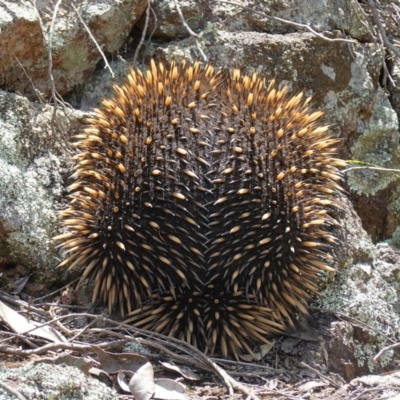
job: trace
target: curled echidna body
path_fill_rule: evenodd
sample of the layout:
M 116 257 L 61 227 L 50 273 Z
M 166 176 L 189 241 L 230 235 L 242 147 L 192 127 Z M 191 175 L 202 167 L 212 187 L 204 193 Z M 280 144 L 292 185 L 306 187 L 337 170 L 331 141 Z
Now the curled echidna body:
M 82 279 L 90 278 L 95 281 L 94 299 L 102 297 L 111 309 L 117 308 L 123 313 L 130 313 L 130 321 L 138 326 L 182 338 L 202 349 L 237 356 L 242 351 L 251 351 L 252 343 L 266 341 L 265 336 L 272 331 L 281 331 L 291 324 L 294 310 L 305 312 L 310 293 L 316 293 L 319 272 L 332 269 L 328 266 L 337 242 L 332 212 L 340 189 L 338 168 L 345 164 L 335 156 L 337 142 L 318 121 L 323 112 L 313 112 L 303 93 L 293 96 L 287 95 L 287 87 L 277 89 L 274 82 L 268 84 L 255 73 L 251 76 L 243 75 L 235 68 L 232 73 L 199 63 L 166 66 L 152 62 L 150 69 L 143 73 L 136 68 L 131 71 L 125 84 L 115 88 L 114 98 L 104 101 L 82 133 L 77 136 L 79 152 L 70 192 L 70 205 L 62 214 L 68 233 L 60 236 L 69 255 L 62 265 L 70 264 L 70 269 L 84 268 Z

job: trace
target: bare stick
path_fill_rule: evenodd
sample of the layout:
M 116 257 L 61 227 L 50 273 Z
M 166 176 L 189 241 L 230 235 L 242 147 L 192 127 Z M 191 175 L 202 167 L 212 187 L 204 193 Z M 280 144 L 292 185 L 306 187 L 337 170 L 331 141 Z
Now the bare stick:
M 400 53 L 398 49 L 391 43 L 387 37 L 385 30 L 380 19 L 379 14 L 377 8 L 376 8 L 373 0 L 368 0 L 374 19 L 376 23 L 383 42 L 385 46 L 391 50 L 396 56 L 399 60 L 400 58 Z
M 18 334 L 11 332 L 4 331 L 0 331 L 1 335 L 10 336 L 1 340 L 2 343 L 6 343 L 10 342 L 16 338 L 20 339 L 21 340 L 27 344 L 29 346 L 33 348 L 35 348 L 40 347 L 34 343 L 30 340 L 23 334 Z
M 203 51 L 198 40 L 197 39 L 196 37 L 195 40 L 196 47 L 202 57 L 203 61 L 207 61 L 208 59 L 204 52 Z
M 157 28 L 158 22 L 157 16 L 153 8 L 151 8 L 151 11 L 153 15 L 154 21 L 154 26 L 152 31 L 148 38 L 146 45 L 146 51 L 149 46 L 152 38 Z M 142 63 L 144 63 L 144 56 L 143 54 Z
M 311 371 L 316 374 L 322 379 L 328 382 L 333 386 L 336 388 L 341 388 L 341 385 L 338 384 L 334 381 L 328 377 L 324 375 L 317 370 L 315 369 L 303 362 L 300 362 L 300 365 Z
M 192 364 L 197 362 L 203 369 L 205 368 L 214 372 L 221 378 L 229 392 L 233 394 L 234 390 L 239 391 L 250 399 L 258 399 L 250 390 L 250 389 L 238 382 L 225 371 L 203 353 L 195 347 L 181 340 L 145 330 L 100 316 L 83 313 L 60 316 L 37 326 L 21 335 L 16 334 L 12 337 L 18 337 L 26 335 L 31 331 L 42 327 L 46 325 L 52 325 L 58 321 L 70 318 L 75 318 L 83 316 L 108 323 L 116 328 L 102 328 L 103 337 L 107 333 L 111 336 L 118 336 L 121 340 L 105 342 L 98 345 L 99 347 L 106 348 L 111 348 L 118 347 L 130 341 L 142 342 L 152 346 L 164 351 L 170 356 Z M 77 351 L 89 351 L 93 349 L 92 344 L 86 343 L 62 343 L 51 343 L 34 349 L 24 350 L 7 345 L 0 345 L 0 352 L 28 356 L 34 354 L 43 354 L 49 351 L 55 351 L 59 349 Z M 187 355 L 185 360 L 184 356 L 175 354 L 173 351 L 160 347 L 160 343 L 170 348 L 178 350 Z M 74 330 L 67 333 L 71 335 L 78 333 L 75 338 L 82 335 L 85 330 Z M 130 335 L 116 335 L 114 329 L 128 331 Z M 148 339 L 141 340 L 137 335 L 142 335 Z M 89 328 L 88 333 L 96 331 Z M 25 302 L 19 301 L 20 304 Z
M 332 42 L 336 42 L 357 43 L 354 40 L 337 38 L 332 39 L 325 36 L 317 32 L 308 25 L 294 22 L 280 18 L 271 16 L 259 11 L 250 8 L 242 5 L 242 4 L 231 1 L 225 0 L 213 0 L 220 3 L 224 3 L 240 7 L 248 11 L 262 16 L 269 19 L 280 22 L 290 25 L 304 28 L 312 33 L 316 36 L 327 41 Z
M 132 63 L 134 65 L 136 65 L 138 54 L 144 42 L 147 30 L 149 20 L 151 5 L 151 0 L 148 0 L 148 2 L 146 10 L 146 15 L 145 24 L 142 33 L 140 41 L 135 51 L 134 56 Z
M 41 93 L 36 89 L 34 84 L 31 78 L 22 64 L 16 56 L 15 58 L 18 63 L 20 67 L 23 71 L 25 75 L 31 84 L 34 90 L 37 97 L 42 105 L 43 105 L 46 103 Z
M 55 7 L 53 11 L 53 15 L 48 36 L 48 76 L 50 84 L 51 94 L 50 102 L 53 101 L 53 110 L 50 125 L 52 132 L 54 138 L 59 138 L 59 143 L 67 153 L 71 154 L 72 152 L 70 147 L 69 142 L 64 133 L 62 129 L 58 129 L 58 132 L 60 132 L 61 137 L 60 139 L 56 129 L 57 123 L 57 111 L 58 101 L 64 105 L 63 101 L 59 95 L 56 90 L 54 79 L 52 72 L 53 68 L 52 53 L 52 40 L 55 20 L 58 12 L 59 7 L 61 4 L 62 0 L 58 0 Z M 36 0 L 35 0 L 33 4 L 38 13 L 38 18 L 43 37 L 46 37 L 44 26 L 39 12 L 37 8 Z M 38 95 L 38 91 L 35 90 L 37 95 Z
M 346 321 L 353 322 L 366 328 L 376 333 L 381 336 L 382 336 L 388 341 L 394 344 L 396 343 L 395 340 L 386 335 L 385 333 L 358 319 L 349 315 L 345 314 L 335 310 L 331 310 L 327 308 L 311 307 L 309 307 L 310 310 L 314 310 L 327 312 L 332 313 L 336 316 L 340 317 Z
M 386 352 L 397 348 L 400 347 L 400 343 L 396 343 L 384 347 L 379 351 L 373 359 L 373 362 L 376 363 L 377 363 L 379 358 Z
M 68 287 L 72 286 L 73 284 L 80 280 L 80 278 L 78 278 L 71 282 L 70 282 L 64 286 L 59 289 L 56 290 L 41 297 L 37 298 L 33 300 L 33 303 L 35 303 L 38 301 L 45 299 L 45 298 L 53 296 L 58 293 L 62 291 Z M 54 305 L 56 305 L 55 303 Z
M 26 334 L 27 335 L 36 330 L 52 324 L 58 320 L 59 319 L 54 319 L 41 324 L 42 325 L 35 326 L 30 329 L 25 331 L 22 333 L 13 333 L 13 336 L 10 338 L 5 338 L 0 340 L 0 343 L 9 342 L 11 339 L 16 338 L 24 338 Z M 39 347 L 37 346 L 33 344 L 34 347 Z M 31 345 L 32 345 L 32 343 L 28 343 Z M 35 335 L 34 332 L 33 335 Z
M 210 358 L 211 361 L 235 365 L 236 367 L 241 365 L 249 368 L 253 368 L 266 369 L 271 371 L 272 372 L 278 372 L 275 368 L 264 365 L 246 362 L 243 362 L 234 360 L 224 359 Z
M 180 19 L 182 23 L 190 35 L 196 38 L 198 38 L 198 36 L 189 26 L 184 18 L 184 17 L 180 8 L 179 4 L 177 0 L 174 0 L 174 3 L 178 13 Z
M 351 2 L 351 4 L 354 10 L 358 20 L 366 29 L 366 30 L 371 31 L 373 35 L 372 36 L 376 35 L 376 31 L 373 25 L 369 22 L 369 18 L 367 13 L 364 10 L 360 3 L 356 2 Z M 358 12 L 362 13 L 365 19 L 365 20 L 359 17 Z
M 384 172 L 391 172 L 400 173 L 400 170 L 398 169 L 392 169 L 381 167 L 362 166 L 358 166 L 360 167 L 350 167 L 343 170 L 341 171 L 343 172 L 347 172 L 355 170 L 374 170 Z
M 53 75 L 52 74 L 53 67 L 52 54 L 52 43 L 54 26 L 59 7 L 61 4 L 62 0 L 58 0 L 53 11 L 53 14 L 50 27 L 49 34 L 49 39 L 48 62 L 48 75 L 51 87 L 52 95 L 52 99 L 54 103 L 53 117 L 55 115 L 57 111 L 57 101 L 55 84 Z
M 85 332 L 89 330 L 91 326 L 95 324 L 97 322 L 94 318 L 91 322 L 78 332 L 70 339 L 67 341 L 72 342 L 74 340 L 75 340 L 80 336 L 84 334 Z
M 370 396 L 366 396 L 365 397 L 366 393 L 380 392 L 385 392 L 389 390 L 398 391 L 400 390 L 399 387 L 395 386 L 386 386 L 380 385 L 380 386 L 373 388 L 360 390 L 362 392 L 351 400 L 358 400 L 364 398 L 364 399 L 368 398 L 372 398 Z M 382 400 L 387 400 L 394 399 L 399 396 L 391 397 L 393 396 L 388 397 L 384 396 L 386 397 L 379 397 Z M 353 395 L 357 392 L 358 394 L 358 390 L 352 393 Z M 376 398 L 378 398 L 376 396 L 372 396 Z
M 2 300 L 15 306 L 19 307 L 23 307 L 30 308 L 30 312 L 32 313 L 32 311 L 43 317 L 49 316 L 47 312 L 39 308 L 36 308 L 31 305 L 28 305 L 28 303 L 22 300 L 18 300 L 5 293 L 1 291 L 0 292 L 0 300 Z
M 10 346 L 0 346 L 0 351 L 9 354 L 13 354 L 29 356 L 30 355 L 36 354 L 38 355 L 47 353 L 48 351 L 65 350 L 80 351 L 78 352 L 84 351 L 93 350 L 93 344 L 83 344 L 61 343 L 50 343 L 38 348 L 30 350 L 23 350 L 19 348 L 14 348 Z M 117 348 L 125 344 L 130 341 L 127 339 L 123 339 L 112 342 L 105 342 L 94 345 L 103 349 L 108 349 Z
M 178 2 L 177 0 L 173 0 L 178 13 L 178 15 L 183 25 L 190 35 L 190 36 L 194 38 L 197 50 L 198 50 L 203 60 L 203 61 L 207 61 L 207 57 L 201 48 L 201 47 L 198 41 L 198 37 L 199 37 L 189 26 L 184 18 Z
M 16 397 L 19 400 L 29 400 L 19 392 L 14 389 L 10 386 L 5 383 L 0 381 L 0 387 L 5 390 L 9 393 Z
M 92 34 L 90 30 L 84 21 L 77 9 L 73 3 L 71 3 L 71 4 L 75 11 L 81 23 L 82 23 L 93 42 L 96 46 L 100 53 L 105 63 L 105 68 L 106 66 L 109 70 L 111 74 L 111 75 L 113 79 L 115 75 L 107 60 L 107 59 L 98 43 Z

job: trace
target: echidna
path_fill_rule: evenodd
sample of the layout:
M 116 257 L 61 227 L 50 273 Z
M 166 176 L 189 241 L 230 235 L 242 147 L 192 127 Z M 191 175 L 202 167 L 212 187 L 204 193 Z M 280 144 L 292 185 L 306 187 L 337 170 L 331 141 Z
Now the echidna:
M 203 350 L 238 356 L 241 351 L 250 351 L 253 343 L 267 342 L 266 335 L 271 332 L 279 332 L 292 325 L 295 309 L 305 313 L 310 294 L 316 293 L 320 271 L 333 269 L 329 266 L 338 241 L 335 235 L 336 222 L 332 215 L 340 189 L 340 168 L 345 163 L 335 157 L 337 140 L 318 121 L 324 112 L 314 112 L 302 93 L 290 97 L 287 86 L 277 89 L 273 80 L 267 87 L 264 77 L 242 75 L 239 69 L 218 71 L 210 64 L 173 62 L 169 68 L 153 61 L 145 73 L 132 68 L 124 85 L 114 87 L 115 97 L 104 101 L 81 134 L 77 136 L 79 152 L 75 157 L 76 164 L 68 209 L 61 212 L 68 233 L 57 237 L 69 255 L 61 265 L 71 264 L 69 269 L 84 268 L 82 279 L 90 278 L 95 281 L 93 300 L 102 297 L 110 309 L 118 308 L 122 314 L 130 313 L 129 321 L 138 326 L 183 339 Z

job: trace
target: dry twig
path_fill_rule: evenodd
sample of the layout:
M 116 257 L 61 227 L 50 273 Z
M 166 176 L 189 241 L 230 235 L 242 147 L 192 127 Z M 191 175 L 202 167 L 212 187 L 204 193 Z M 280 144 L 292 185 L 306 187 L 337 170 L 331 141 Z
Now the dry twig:
M 341 171 L 343 172 L 347 172 L 355 170 L 374 170 L 384 172 L 391 172 L 400 173 L 400 170 L 398 169 L 393 169 L 381 167 L 362 166 L 357 166 L 359 167 L 350 167 L 343 170 Z
M 396 348 L 400 347 L 400 343 L 395 343 L 384 347 L 377 353 L 373 359 L 373 362 L 376 363 L 378 362 L 378 360 L 385 352 L 396 349 Z
M 50 102 L 54 101 L 53 102 L 53 110 L 51 119 L 50 124 L 51 130 L 54 138 L 59 138 L 58 142 L 68 154 L 71 154 L 72 152 L 69 142 L 64 133 L 64 130 L 59 127 L 57 117 L 58 107 L 58 103 L 62 104 L 67 109 L 66 104 L 56 90 L 53 74 L 52 41 L 55 21 L 57 16 L 58 10 L 63 0 L 58 0 L 54 8 L 50 27 L 48 35 L 48 77 L 50 84 L 51 95 Z M 39 22 L 43 37 L 46 37 L 44 26 L 35 0 L 33 4 L 37 11 Z M 40 94 L 34 89 L 40 99 Z
M 387 341 L 392 342 L 393 344 L 397 342 L 388 336 L 383 332 L 360 320 L 354 317 L 352 317 L 348 315 L 335 310 L 332 310 L 324 308 L 313 307 L 309 307 L 310 311 L 311 310 L 323 311 L 331 313 L 340 318 L 346 321 L 352 322 L 364 327 L 374 332 L 379 335 L 384 337 Z
M 105 67 L 108 68 L 111 74 L 111 75 L 113 79 L 115 75 L 110 65 L 109 64 L 107 59 L 105 55 L 97 41 L 94 37 L 86 23 L 84 21 L 82 17 L 77 9 L 73 3 L 71 3 L 71 4 L 77 15 L 80 21 L 85 28 L 89 36 L 97 48 L 101 55 L 105 63 Z
M 336 388 L 341 388 L 341 385 L 338 384 L 334 381 L 328 377 L 324 375 L 317 370 L 315 369 L 303 362 L 300 362 L 300 365 L 316 374 L 323 380 L 324 380 Z
M 58 293 L 62 292 L 65 289 L 73 285 L 81 279 L 79 278 L 78 278 L 70 282 L 64 286 L 56 290 L 41 297 L 33 299 L 32 303 L 36 303 L 46 298 L 51 297 L 52 297 Z
M 5 383 L 0 381 L 0 388 L 4 389 L 5 390 L 9 393 L 15 397 L 19 400 L 29 400 L 19 392 L 14 389 L 10 386 Z
M 130 341 L 135 341 L 156 348 L 174 359 L 199 367 L 208 371 L 212 370 L 222 379 L 230 394 L 234 394 L 234 390 L 239 391 L 250 399 L 256 400 L 258 398 L 246 387 L 235 380 L 213 361 L 196 348 L 178 339 L 169 337 L 153 332 L 146 331 L 141 329 L 100 316 L 83 313 L 78 314 L 70 314 L 51 319 L 35 327 L 34 330 L 49 325 L 53 325 L 65 319 L 75 319 L 79 317 L 93 318 L 96 322 L 100 321 L 109 323 L 114 328 L 91 329 L 90 326 L 94 323 L 89 323 L 87 328 L 76 330 L 71 330 L 63 325 L 63 333 L 72 337 L 68 343 L 63 342 L 46 344 L 38 347 L 33 343 L 26 343 L 34 349 L 26 349 L 15 348 L 10 345 L 4 345 L 0 346 L 0 351 L 9 354 L 16 354 L 24 356 L 36 355 L 40 355 L 50 351 L 67 350 L 80 352 L 93 350 L 93 345 L 106 349 L 110 349 L 118 347 Z M 113 337 L 117 337 L 117 340 L 111 340 L 97 344 L 95 343 L 76 343 L 76 339 L 84 334 L 94 334 L 97 338 L 101 332 L 103 341 L 105 336 Z M 30 331 L 21 335 L 13 334 L 12 338 L 18 338 L 27 336 Z M 177 350 L 187 355 L 177 354 L 174 350 Z M 125 331 L 124 335 L 117 331 Z M 143 336 L 143 338 L 137 338 L 138 335 Z M 19 301 L 19 305 L 25 302 Z
M 379 386 L 375 388 L 365 389 L 361 390 L 361 393 L 354 398 L 353 400 L 358 400 L 364 398 L 368 398 L 364 396 L 368 393 L 391 390 L 398 391 L 400 390 L 400 388 L 396 386 Z M 396 398 L 394 397 L 380 397 L 380 400 L 393 400 Z M 355 391 L 353 394 L 356 393 Z
M 213 0 L 220 3 L 224 3 L 240 7 L 248 11 L 259 15 L 263 17 L 289 25 L 303 28 L 307 30 L 316 36 L 327 41 L 332 42 L 337 42 L 356 43 L 356 41 L 350 39 L 334 38 L 329 38 L 319 33 L 309 26 L 310 25 L 298 23 L 277 17 L 271 16 L 259 11 L 250 8 L 242 5 L 242 4 L 231 1 L 225 0 Z
M 32 350 L 25 350 L 17 348 L 10 346 L 0 346 L 0 351 L 9 354 L 15 354 L 23 356 L 40 355 L 44 354 L 50 351 L 67 350 L 82 352 L 83 351 L 93 351 L 93 344 L 83 344 L 61 343 L 50 343 L 37 348 Z M 121 340 L 108 342 L 97 343 L 96 346 L 106 350 L 117 348 L 127 343 L 130 339 L 125 339 Z
M 180 8 L 180 6 L 177 0 L 173 0 L 178 13 L 178 15 L 183 25 L 190 35 L 192 38 L 193 36 L 196 46 L 196 47 L 200 54 L 203 60 L 203 61 L 207 61 L 207 57 L 203 51 L 200 45 L 198 40 L 198 36 L 189 26 L 184 18 L 184 17 Z
M 154 21 L 154 25 L 153 29 L 148 38 L 145 48 L 147 49 L 149 46 L 152 38 L 157 28 L 158 20 L 157 16 L 153 8 L 150 9 L 153 15 Z M 142 62 L 144 65 L 144 55 L 143 53 Z
M 376 7 L 374 0 L 368 0 L 368 3 L 370 7 L 375 22 L 377 26 L 382 39 L 383 44 L 394 53 L 397 58 L 400 59 L 400 52 L 389 40 L 386 34 L 385 28 L 384 28 L 380 18 L 379 13 Z
M 132 63 L 134 65 L 136 65 L 138 55 L 141 48 L 144 42 L 148 26 L 149 19 L 151 7 L 151 0 L 148 0 L 148 2 L 146 10 L 146 15 L 145 24 L 142 33 L 140 41 L 135 51 Z
M 44 98 L 42 92 L 41 94 L 39 90 L 37 90 L 31 78 L 22 64 L 16 56 L 15 58 L 16 60 L 22 70 L 32 86 L 39 101 L 43 106 L 46 102 Z

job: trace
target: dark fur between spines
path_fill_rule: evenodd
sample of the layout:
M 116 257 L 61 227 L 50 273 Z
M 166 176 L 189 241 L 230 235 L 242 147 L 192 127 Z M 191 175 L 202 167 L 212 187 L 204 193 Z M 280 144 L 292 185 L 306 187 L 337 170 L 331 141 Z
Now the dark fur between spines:
M 290 97 L 287 86 L 277 89 L 273 80 L 268 86 L 255 72 L 252 76 L 242 75 L 239 69 L 218 71 L 210 64 L 172 63 L 169 68 L 153 61 L 145 73 L 132 68 L 125 84 L 115 87 L 115 97 L 104 101 L 81 134 L 76 137 L 79 153 L 75 156 L 76 166 L 70 191 L 70 206 L 61 213 L 67 233 L 58 237 L 68 255 L 62 265 L 84 269 L 82 281 L 88 278 L 95 280 L 93 300 L 102 297 L 110 309 L 118 308 L 122 314 L 130 313 L 130 322 L 138 326 L 181 338 L 208 352 L 238 357 L 241 352 L 251 352 L 254 343 L 268 342 L 265 338 L 269 332 L 278 332 L 293 324 L 293 313 L 296 309 L 304 313 L 311 293 L 318 293 L 317 285 L 320 272 L 333 270 L 330 266 L 338 240 L 335 235 L 337 223 L 333 216 L 341 181 L 339 170 L 345 163 L 335 157 L 337 140 L 318 121 L 323 113 L 312 109 L 302 93 Z

